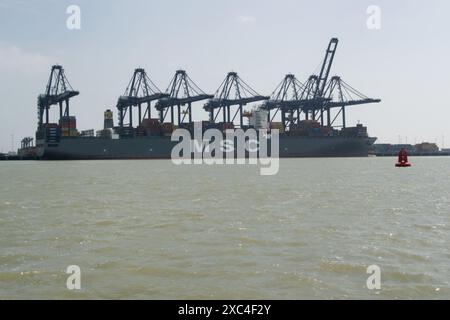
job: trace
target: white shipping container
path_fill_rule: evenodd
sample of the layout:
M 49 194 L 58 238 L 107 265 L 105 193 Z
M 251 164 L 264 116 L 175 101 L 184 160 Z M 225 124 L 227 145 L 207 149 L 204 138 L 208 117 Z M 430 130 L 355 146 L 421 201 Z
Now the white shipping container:
M 253 110 L 252 115 L 249 120 L 251 126 L 252 126 L 256 129 L 268 129 L 268 112 L 269 111 L 260 109 L 258 110 Z

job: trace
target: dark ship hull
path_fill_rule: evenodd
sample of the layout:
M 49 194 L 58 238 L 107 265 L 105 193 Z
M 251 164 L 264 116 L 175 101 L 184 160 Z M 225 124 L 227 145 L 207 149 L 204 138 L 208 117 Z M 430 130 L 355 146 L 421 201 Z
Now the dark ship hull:
M 40 159 L 47 160 L 83 160 L 130 159 L 170 159 L 173 147 L 179 142 L 171 141 L 171 137 L 161 136 L 159 137 L 140 137 L 116 139 L 107 139 L 94 137 L 86 138 L 82 138 L 78 137 L 74 138 L 62 138 L 57 142 L 48 142 L 42 141 L 38 142 L 37 152 Z M 280 135 L 279 142 L 279 158 L 312 157 L 367 157 L 370 149 L 377 138 L 363 137 L 304 137 L 298 136 Z M 270 149 L 270 139 L 269 141 L 269 151 Z

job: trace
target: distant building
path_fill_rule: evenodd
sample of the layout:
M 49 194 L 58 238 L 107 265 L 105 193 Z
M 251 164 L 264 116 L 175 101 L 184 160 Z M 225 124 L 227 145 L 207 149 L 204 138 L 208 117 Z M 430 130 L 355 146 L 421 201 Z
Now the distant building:
M 434 143 L 422 142 L 424 143 L 416 144 L 415 147 L 415 152 L 418 153 L 435 153 L 439 152 L 439 147 Z
M 373 144 L 373 153 L 377 155 L 396 155 L 403 149 L 407 151 L 411 155 L 420 155 L 435 154 L 440 152 L 438 146 L 434 143 L 423 142 L 419 144 L 414 145 L 408 144 Z M 448 152 L 450 152 L 450 149 L 444 149 Z
M 399 150 L 405 149 L 408 153 L 412 153 L 415 151 L 415 147 L 413 145 L 407 144 L 374 144 L 373 148 L 376 155 L 377 154 L 387 154 L 385 155 L 392 154 L 397 154 L 401 151 Z

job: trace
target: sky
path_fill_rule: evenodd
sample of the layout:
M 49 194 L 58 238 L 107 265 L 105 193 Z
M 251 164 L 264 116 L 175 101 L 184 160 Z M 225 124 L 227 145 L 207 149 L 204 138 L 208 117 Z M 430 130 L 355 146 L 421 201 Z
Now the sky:
M 348 126 L 359 122 L 368 126 L 369 134 L 378 138 L 378 143 L 418 143 L 424 141 L 435 142 L 442 147 L 450 147 L 450 106 L 445 94 L 450 84 L 450 46 L 448 40 L 450 1 L 384 0 L 303 1 L 299 0 L 160 0 L 0 0 L 0 151 L 5 152 L 18 147 L 23 137 L 34 136 L 37 120 L 37 96 L 44 91 L 52 64 L 62 64 L 73 88 L 81 93 L 71 101 L 71 113 L 76 116 L 79 129 L 102 128 L 104 109 L 113 108 L 119 95 L 123 94 L 135 67 L 143 67 L 157 86 L 164 92 L 177 69 L 184 69 L 202 90 L 213 95 L 228 71 L 235 71 L 260 94 L 270 95 L 286 73 L 294 73 L 303 83 L 320 65 L 330 38 L 336 37 L 340 40 L 331 74 L 340 76 L 353 87 L 370 97 L 383 99 L 381 103 L 350 107 L 347 112 Z M 69 30 L 66 23 L 70 15 L 66 11 L 69 5 L 77 5 L 81 10 L 81 30 Z M 368 28 L 367 23 L 373 12 L 366 12 L 372 4 L 380 9 L 379 29 Z M 200 103 L 194 104 L 194 119 L 199 120 L 208 118 Z M 56 108 L 51 117 L 56 121 Z

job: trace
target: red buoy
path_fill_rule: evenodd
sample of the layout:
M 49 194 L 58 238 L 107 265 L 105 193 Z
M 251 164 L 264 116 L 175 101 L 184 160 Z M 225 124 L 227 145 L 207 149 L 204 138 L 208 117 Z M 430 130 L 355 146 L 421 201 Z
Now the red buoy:
M 399 153 L 398 157 L 398 161 L 395 166 L 398 167 L 410 167 L 411 165 L 408 161 L 408 155 L 405 149 L 403 148 L 402 148 Z

